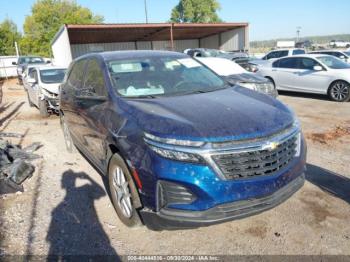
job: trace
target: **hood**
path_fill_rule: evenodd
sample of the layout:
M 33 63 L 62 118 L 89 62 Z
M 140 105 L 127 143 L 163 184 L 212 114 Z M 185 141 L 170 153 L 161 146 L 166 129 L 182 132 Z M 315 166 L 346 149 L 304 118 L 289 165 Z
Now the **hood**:
M 257 75 L 253 73 L 244 73 L 242 74 L 236 74 L 228 76 L 226 78 L 229 82 L 235 84 L 240 82 L 259 83 L 265 83 L 269 81 L 265 78 L 261 76 Z
M 292 113 L 281 102 L 268 96 L 238 86 L 222 90 L 200 94 L 170 97 L 164 97 L 152 99 L 126 99 L 125 112 L 133 117 L 143 131 L 159 137 L 198 141 L 220 141 L 250 139 L 271 135 L 290 126 L 294 121 Z
M 60 83 L 56 83 L 48 84 L 43 83 L 42 82 L 41 87 L 47 90 L 52 93 L 57 94 L 59 93 L 59 89 Z

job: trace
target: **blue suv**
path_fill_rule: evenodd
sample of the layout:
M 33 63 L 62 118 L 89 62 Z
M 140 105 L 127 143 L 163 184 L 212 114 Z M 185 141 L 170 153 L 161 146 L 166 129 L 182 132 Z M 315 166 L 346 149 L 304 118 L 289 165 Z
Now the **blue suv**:
M 70 152 L 76 148 L 106 177 L 107 188 L 114 207 L 121 221 L 131 227 L 144 223 L 153 230 L 179 228 L 189 228 L 213 224 L 247 216 L 272 208 L 287 199 L 304 184 L 306 145 L 296 117 L 284 104 L 269 96 L 238 86 L 232 86 L 202 64 L 184 54 L 164 51 L 120 51 L 85 55 L 72 62 L 60 90 L 60 115 L 67 148 Z

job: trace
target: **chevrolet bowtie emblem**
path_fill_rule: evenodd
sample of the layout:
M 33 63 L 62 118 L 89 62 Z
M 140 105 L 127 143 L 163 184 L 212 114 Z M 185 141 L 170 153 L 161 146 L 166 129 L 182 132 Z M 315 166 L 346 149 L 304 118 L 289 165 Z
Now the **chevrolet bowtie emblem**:
M 263 147 L 264 150 L 267 150 L 271 151 L 277 148 L 279 144 L 278 142 L 268 142 L 270 143 L 266 143 Z

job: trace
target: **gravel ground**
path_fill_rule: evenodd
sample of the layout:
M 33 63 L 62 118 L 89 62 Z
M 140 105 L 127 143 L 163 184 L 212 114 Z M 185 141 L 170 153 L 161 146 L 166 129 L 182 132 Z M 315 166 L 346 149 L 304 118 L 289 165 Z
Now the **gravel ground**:
M 216 254 L 314 254 L 343 254 L 350 255 L 350 145 L 350 103 L 335 103 L 318 96 L 280 94 L 280 99 L 294 109 L 301 121 L 308 144 L 308 164 L 307 181 L 304 187 L 291 198 L 276 208 L 255 216 L 218 225 L 189 230 L 153 232 L 144 227 L 129 230 L 119 221 L 106 194 L 101 177 L 80 154 L 70 154 L 66 152 L 58 117 L 40 118 L 38 109 L 29 107 L 23 87 L 17 85 L 15 79 L 4 83 L 2 102 L 0 106 L 0 132 L 17 132 L 25 135 L 23 139 L 12 139 L 13 143 L 18 143 L 24 146 L 37 141 L 45 145 L 36 152 L 44 157 L 35 162 L 36 170 L 32 178 L 24 182 L 25 192 L 19 194 L 0 196 L 0 254 L 32 254 L 36 255 L 57 254 L 83 254 L 94 255 L 109 254 L 128 255 L 133 254 L 174 255 Z

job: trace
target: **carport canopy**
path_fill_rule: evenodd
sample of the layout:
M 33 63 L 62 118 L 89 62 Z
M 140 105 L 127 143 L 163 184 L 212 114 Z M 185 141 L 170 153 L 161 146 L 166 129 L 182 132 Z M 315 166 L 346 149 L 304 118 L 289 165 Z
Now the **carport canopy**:
M 93 24 L 77 25 L 69 24 L 65 25 L 67 29 L 70 41 L 70 44 L 104 43 L 121 42 L 150 41 L 157 41 L 168 40 L 172 42 L 174 40 L 195 39 L 199 39 L 243 27 L 247 27 L 249 23 L 166 23 L 151 23 L 149 24 Z

